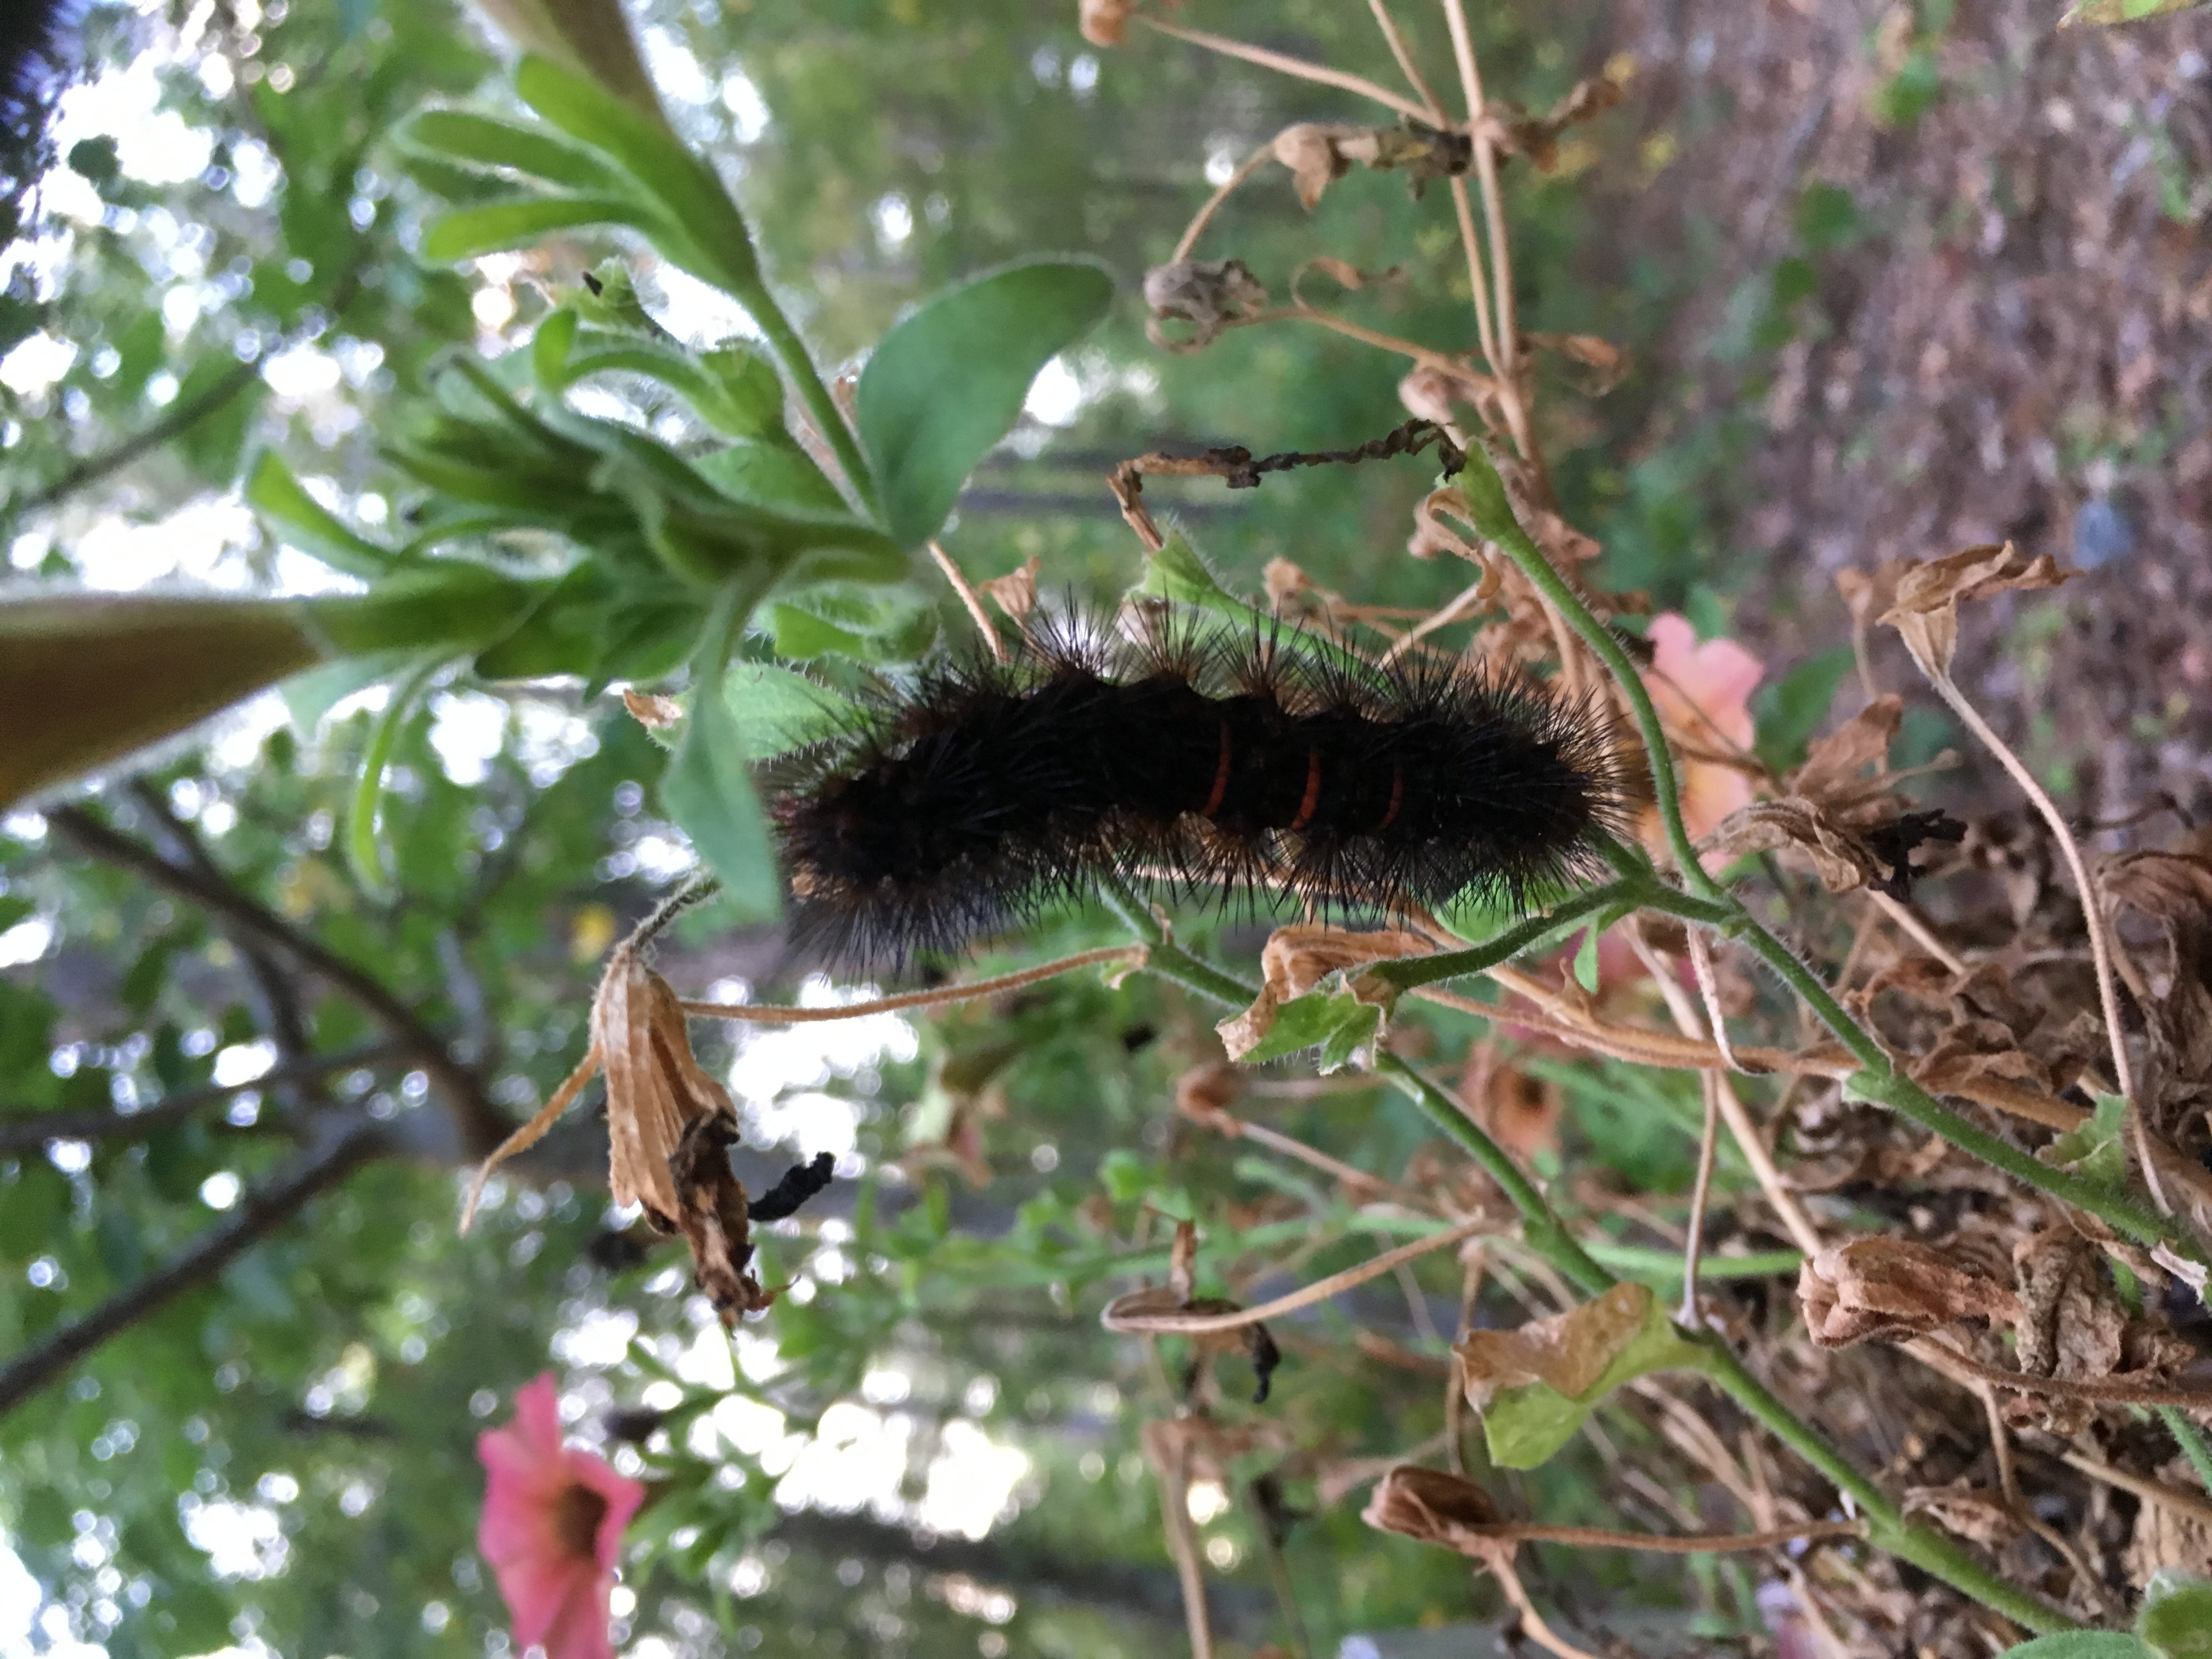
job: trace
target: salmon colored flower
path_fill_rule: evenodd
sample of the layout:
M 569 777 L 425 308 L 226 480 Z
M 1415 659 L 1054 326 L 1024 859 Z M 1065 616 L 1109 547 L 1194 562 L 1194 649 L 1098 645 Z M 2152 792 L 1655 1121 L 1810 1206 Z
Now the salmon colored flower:
M 646 1496 L 646 1489 L 591 1453 L 563 1447 L 554 1378 L 546 1372 L 517 1391 L 515 1417 L 507 1425 L 480 1435 L 477 1454 L 489 1475 L 478 1540 L 480 1552 L 492 1565 L 511 1615 L 514 1641 L 524 1650 L 542 1644 L 548 1659 L 613 1659 L 608 1634 L 609 1607 L 622 1534 Z
M 1752 795 L 1750 777 L 1721 757 L 1748 754 L 1754 735 L 1748 699 L 1764 674 L 1764 663 L 1735 641 L 1720 637 L 1698 643 L 1690 621 L 1678 613 L 1664 613 L 1653 618 L 1648 631 L 1654 658 L 1644 678 L 1664 727 L 1675 746 L 1683 814 L 1689 836 L 1695 840 L 1711 832 L 1730 813 L 1749 804 Z M 1646 839 L 1657 840 L 1655 817 Z

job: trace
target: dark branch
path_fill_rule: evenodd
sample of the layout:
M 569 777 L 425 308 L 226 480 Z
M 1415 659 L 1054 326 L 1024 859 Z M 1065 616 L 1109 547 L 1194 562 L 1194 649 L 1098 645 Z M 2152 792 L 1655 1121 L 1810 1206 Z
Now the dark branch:
M 475 1073 L 453 1058 L 439 1036 L 377 978 L 303 933 L 220 874 L 174 864 L 81 808 L 70 805 L 48 812 L 47 821 L 83 851 L 139 875 L 204 907 L 218 920 L 281 952 L 374 1014 L 431 1077 L 459 1127 L 472 1158 L 482 1158 L 503 1140 L 512 1126 L 486 1097 Z
M 29 1150 L 56 1140 L 143 1139 L 209 1107 L 242 1093 L 377 1064 L 409 1052 L 396 1043 L 365 1045 L 334 1054 L 311 1056 L 278 1065 L 253 1079 L 233 1085 L 210 1085 L 179 1092 L 138 1111 L 125 1113 L 106 1108 L 46 1110 L 0 1107 L 0 1152 Z
M 48 507 L 168 443 L 217 411 L 245 391 L 261 374 L 258 359 L 240 362 L 195 396 L 176 404 L 143 429 L 107 449 L 77 461 L 49 484 L 9 502 L 10 512 L 21 514 Z
M 228 1263 L 296 1214 L 317 1194 L 336 1184 L 378 1151 L 380 1126 L 364 1117 L 330 1121 L 321 1145 L 274 1180 L 247 1193 L 232 1218 L 204 1233 L 164 1267 L 111 1297 L 91 1311 L 61 1326 L 0 1367 L 0 1415 L 3 1415 L 55 1381 L 95 1348 L 123 1330 L 149 1317 L 185 1292 L 214 1279 Z

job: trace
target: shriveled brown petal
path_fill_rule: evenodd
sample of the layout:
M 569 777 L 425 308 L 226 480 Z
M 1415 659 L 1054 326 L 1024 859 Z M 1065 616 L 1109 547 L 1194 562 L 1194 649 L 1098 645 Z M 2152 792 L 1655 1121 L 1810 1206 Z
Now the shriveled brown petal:
M 1212 1061 L 1191 1068 L 1178 1079 L 1175 1099 L 1178 1113 L 1209 1127 L 1234 1129 L 1234 1120 L 1227 1118 L 1225 1109 L 1243 1096 L 1245 1088 L 1243 1071 L 1226 1061 Z
M 1869 781 L 1864 775 L 1870 767 L 1878 775 L 1886 769 L 1889 747 L 1901 725 L 1903 703 L 1901 697 L 1891 693 L 1876 699 L 1832 733 L 1811 744 L 1805 762 L 1788 781 L 1789 792 L 1836 811 L 1847 810 L 1864 799 Z M 1878 776 L 1874 787 L 1882 787 Z
M 1399 928 L 1349 932 L 1325 926 L 1300 924 L 1280 928 L 1270 936 L 1262 953 L 1263 984 L 1260 995 L 1243 1013 L 1220 1023 L 1218 1028 L 1231 1059 L 1237 1058 L 1258 1046 L 1272 1028 L 1280 1005 L 1311 992 L 1330 972 L 1376 962 L 1429 953 L 1433 947 L 1425 936 Z
M 727 1092 L 697 1065 L 690 1049 L 685 1018 L 676 994 L 627 944 L 614 953 L 593 1005 L 590 1029 L 607 1076 L 611 1156 L 610 1184 L 617 1204 L 641 1203 L 666 1226 L 674 1227 L 681 1205 L 668 1165 L 690 1122 L 705 1115 L 735 1116 Z
M 1654 1293 L 1646 1286 L 1624 1283 L 1562 1314 L 1528 1322 L 1514 1330 L 1474 1330 L 1456 1346 L 1468 1403 L 1481 1410 L 1500 1389 L 1542 1382 L 1571 1398 L 1579 1398 L 1594 1388 L 1617 1356 L 1644 1328 Z
M 2048 553 L 2028 559 L 2008 543 L 1970 548 L 1948 556 L 1909 567 L 1899 579 L 1893 604 L 1880 619 L 1895 628 L 1922 670 L 1934 678 L 1948 679 L 1956 647 L 1958 605 L 2000 592 L 2057 586 L 2080 573 L 2062 570 Z
M 1828 892 L 1844 892 L 1885 879 L 1888 872 L 1863 836 L 1833 819 L 1818 803 L 1800 795 L 1754 802 L 1730 814 L 1700 844 L 1700 850 L 1717 853 L 1730 860 L 1752 852 L 1790 850 L 1807 859 Z
M 1310 211 L 1316 205 L 1328 185 L 1348 171 L 1352 162 L 1340 149 L 1340 141 L 1358 135 L 1358 129 L 1302 122 L 1282 131 L 1273 142 L 1273 157 L 1291 172 L 1295 189 L 1303 205 Z
M 1486 1559 L 1502 1551 L 1510 1554 L 1511 1546 L 1481 1535 L 1474 1529 L 1498 1525 L 1503 1518 L 1487 1493 L 1474 1482 L 1438 1470 L 1407 1464 L 1391 1468 L 1376 1485 L 1361 1518 L 1376 1529 L 1454 1549 L 1477 1559 Z
M 1921 1334 L 1966 1317 L 2009 1324 L 2020 1315 L 2020 1302 L 2010 1289 L 1978 1273 L 1966 1271 L 1933 1247 L 1899 1239 L 1862 1238 L 1813 1256 L 1802 1266 L 1798 1297 L 1809 1332 L 1817 1345 L 1832 1348 L 1875 1338 L 1893 1339 Z
M 2000 1492 L 1970 1488 L 1963 1478 L 1949 1486 L 1908 1487 L 1903 1495 L 1903 1510 L 1908 1518 L 1924 1517 L 1972 1542 L 1989 1546 L 2002 1543 L 2024 1531 L 2023 1524 Z
M 2145 851 L 2119 854 L 2103 861 L 2097 885 L 2108 902 L 2160 922 L 2199 924 L 2212 915 L 2212 860 L 2192 854 Z
M 696 1281 L 726 1323 L 773 1304 L 778 1292 L 764 1290 L 748 1269 L 752 1254 L 746 1192 L 730 1168 L 727 1152 L 736 1137 L 732 1120 L 710 1115 L 691 1119 L 669 1162 L 669 1174 L 680 1206 L 672 1222 L 684 1237 L 694 1259 Z
M 1240 258 L 1218 261 L 1181 260 L 1153 268 L 1146 273 L 1142 291 L 1151 315 L 1147 324 L 1147 337 L 1164 349 L 1188 353 L 1204 348 L 1231 324 L 1246 319 L 1267 303 L 1268 292 Z M 1181 338 L 1166 334 L 1160 326 L 1165 320 L 1190 323 L 1193 333 Z

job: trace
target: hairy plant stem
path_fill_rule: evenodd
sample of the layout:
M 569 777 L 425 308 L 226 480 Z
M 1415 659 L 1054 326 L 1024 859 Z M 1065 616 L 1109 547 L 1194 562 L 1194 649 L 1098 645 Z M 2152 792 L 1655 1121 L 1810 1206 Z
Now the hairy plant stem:
M 2031 1630 L 2044 1633 L 2077 1627 L 2073 1621 L 1987 1571 L 1960 1547 L 1925 1527 L 1911 1524 L 1880 1489 L 1761 1384 L 1717 1335 L 1699 1332 L 1687 1337 L 1702 1352 L 1698 1369 L 1748 1413 L 1847 1494 L 1867 1518 L 1870 1540 Z M 1434 1123 L 1494 1179 L 1522 1217 L 1524 1242 L 1577 1290 L 1594 1297 L 1620 1281 L 1588 1254 L 1534 1182 L 1449 1097 L 1396 1054 L 1378 1053 L 1373 1070 L 1404 1091 Z M 1182 948 L 1141 898 L 1117 879 L 1102 885 L 1103 901 L 1148 947 L 1146 969 L 1228 1008 L 1247 1007 L 1259 992 Z

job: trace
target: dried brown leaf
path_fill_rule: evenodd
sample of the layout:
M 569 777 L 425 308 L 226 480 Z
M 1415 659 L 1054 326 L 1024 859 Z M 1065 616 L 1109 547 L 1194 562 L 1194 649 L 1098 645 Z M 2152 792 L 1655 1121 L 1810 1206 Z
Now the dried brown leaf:
M 649 731 L 667 731 L 681 726 L 684 717 L 683 705 L 675 699 L 659 695 L 641 693 L 625 687 L 620 694 L 627 711 Z
M 1395 928 L 1350 933 L 1327 926 L 1301 924 L 1279 928 L 1269 937 L 1262 954 L 1263 983 L 1259 997 L 1243 1012 L 1218 1025 L 1227 1054 L 1234 1060 L 1260 1045 L 1273 1027 L 1279 1006 L 1312 990 L 1333 971 L 1376 962 L 1429 953 L 1433 947 L 1424 935 Z
M 1808 862 L 1826 889 L 1835 894 L 1885 880 L 1888 872 L 1861 835 L 1831 817 L 1816 802 L 1797 795 L 1754 802 L 1729 814 L 1699 845 L 1700 851 L 1719 854 L 1724 860 L 1759 851 L 1790 851 Z
M 1934 1248 L 1904 1239 L 1861 1238 L 1811 1257 L 1802 1266 L 1798 1294 L 1801 1309 L 1814 1343 L 1824 1347 L 1841 1346 L 1869 1340 L 1919 1335 L 1965 1318 L 2009 1322 L 2019 1316 L 2020 1302 L 2010 1289 L 1980 1273 L 1965 1270 Z
M 1789 793 L 1808 798 L 1832 812 L 1848 812 L 1865 804 L 1871 795 L 1887 793 L 1887 762 L 1889 747 L 1902 723 L 1902 699 L 1893 694 L 1877 698 L 1832 733 L 1812 743 L 1804 763 L 1787 781 Z M 1866 775 L 1870 767 L 1875 775 L 1870 781 Z

